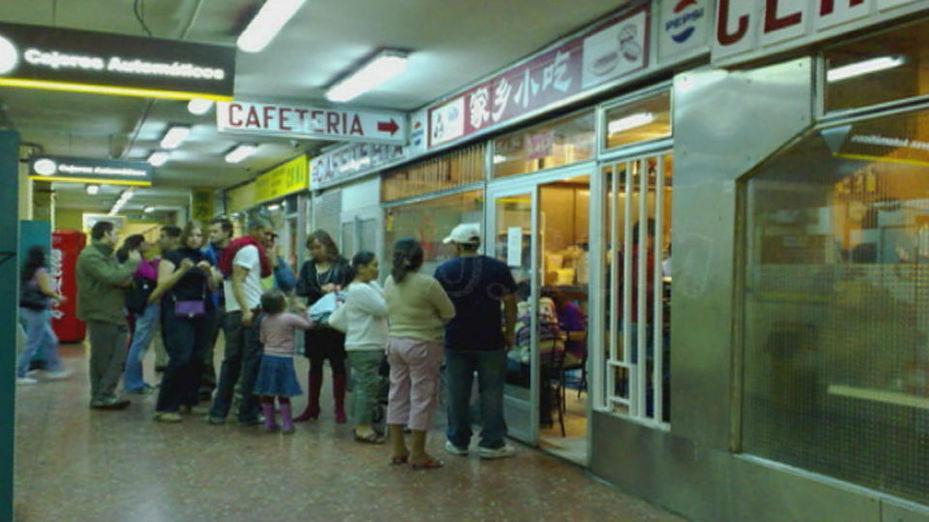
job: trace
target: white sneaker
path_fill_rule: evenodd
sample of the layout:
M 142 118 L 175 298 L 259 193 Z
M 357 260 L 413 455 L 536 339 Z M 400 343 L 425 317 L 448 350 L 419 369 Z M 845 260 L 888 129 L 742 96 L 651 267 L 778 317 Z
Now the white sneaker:
M 47 372 L 45 377 L 50 380 L 61 380 L 65 379 L 69 377 L 73 374 L 73 370 L 69 369 L 62 369 L 57 371 Z
M 458 447 L 449 441 L 446 441 L 445 448 L 446 452 L 454 455 L 463 456 L 467 456 L 469 452 L 467 448 L 462 449 Z
M 491 459 L 506 458 L 515 456 L 516 452 L 515 448 L 505 443 L 504 446 L 495 449 L 483 448 L 484 447 L 479 448 L 479 454 L 482 459 Z
M 27 377 L 35 377 L 39 375 L 43 370 L 37 369 L 32 369 L 27 371 Z
M 28 377 L 21 377 L 16 379 L 17 384 L 20 385 L 28 385 L 37 384 L 38 382 L 36 379 Z

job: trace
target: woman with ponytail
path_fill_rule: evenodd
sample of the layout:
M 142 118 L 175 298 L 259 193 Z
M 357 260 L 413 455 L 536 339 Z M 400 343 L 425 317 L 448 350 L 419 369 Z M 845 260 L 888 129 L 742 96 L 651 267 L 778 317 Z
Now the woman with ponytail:
M 429 469 L 441 467 L 443 463 L 425 452 L 426 434 L 431 427 L 432 417 L 438 402 L 438 391 L 443 352 L 444 325 L 455 316 L 455 308 L 439 282 L 432 277 L 417 273 L 423 262 L 423 250 L 415 239 L 405 238 L 395 242 L 392 271 L 385 285 L 385 295 L 388 307 L 389 339 L 387 351 L 390 368 L 390 388 L 387 420 L 392 449 L 391 464 L 410 464 L 413 469 Z M 405 426 L 412 430 L 412 448 L 407 448 L 403 433 Z

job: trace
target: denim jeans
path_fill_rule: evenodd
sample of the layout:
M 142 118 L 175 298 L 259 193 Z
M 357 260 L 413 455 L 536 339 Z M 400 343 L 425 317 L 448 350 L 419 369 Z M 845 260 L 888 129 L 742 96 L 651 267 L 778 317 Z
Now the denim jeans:
M 142 390 L 145 384 L 143 376 L 143 368 L 142 361 L 149 347 L 156 330 L 160 328 L 160 302 L 148 304 L 142 314 L 136 316 L 135 328 L 127 358 L 123 379 L 123 387 L 127 392 L 138 391 Z
M 219 380 L 210 413 L 211 417 L 224 419 L 228 416 L 235 386 L 241 375 L 241 383 L 243 396 L 238 413 L 238 421 L 251 422 L 258 417 L 259 402 L 252 392 L 257 377 L 262 349 L 260 342 L 258 326 L 260 322 L 257 312 L 251 326 L 243 326 L 242 321 L 242 313 L 238 311 L 226 312 L 223 327 L 225 342 L 225 355 L 221 366 Z
M 203 368 L 203 354 L 209 341 L 211 316 L 215 311 L 209 310 L 205 316 L 190 319 L 177 317 L 173 312 L 173 303 L 163 305 L 162 312 L 164 329 L 163 334 L 165 348 L 170 358 L 162 380 L 155 411 L 164 412 L 177 412 L 180 406 L 196 406 L 199 401 L 198 390 Z
M 30 362 L 35 355 L 40 354 L 47 364 L 47 370 L 56 371 L 61 369 L 61 364 L 57 353 L 58 345 L 58 340 L 51 326 L 49 309 L 35 310 L 20 307 L 20 321 L 26 333 L 26 341 L 25 350 L 20 354 L 17 366 L 17 377 L 25 377 L 29 369 Z
M 504 417 L 503 403 L 506 368 L 506 354 L 505 350 L 483 351 L 469 351 L 445 350 L 448 394 L 448 423 L 446 435 L 449 442 L 460 448 L 468 448 L 472 434 L 470 410 L 471 391 L 474 371 L 478 373 L 481 419 L 482 426 L 480 446 L 489 449 L 496 449 L 504 446 L 507 429 Z

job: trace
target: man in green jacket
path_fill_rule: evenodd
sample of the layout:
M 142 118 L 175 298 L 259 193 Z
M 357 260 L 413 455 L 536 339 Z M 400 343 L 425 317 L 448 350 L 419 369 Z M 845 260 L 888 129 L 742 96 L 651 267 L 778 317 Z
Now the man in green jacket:
M 126 355 L 126 345 L 128 338 L 128 327 L 124 309 L 125 290 L 132 286 L 132 277 L 141 259 L 139 251 L 132 251 L 125 263 L 119 263 L 113 254 L 118 237 L 112 222 L 100 221 L 93 226 L 91 233 L 92 242 L 79 255 L 76 267 L 77 295 L 77 317 L 87 323 L 91 348 L 90 372 L 91 390 L 91 409 L 120 410 L 129 406 L 130 401 L 117 398 L 115 391 L 122 373 Z

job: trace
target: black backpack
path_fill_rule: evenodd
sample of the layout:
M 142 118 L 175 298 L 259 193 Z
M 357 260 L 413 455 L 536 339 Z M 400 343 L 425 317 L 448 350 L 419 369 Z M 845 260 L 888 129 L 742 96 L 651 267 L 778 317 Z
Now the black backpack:
M 133 286 L 126 292 L 125 303 L 126 310 L 134 314 L 142 314 L 147 306 L 149 298 L 155 289 L 156 283 L 143 277 L 137 275 L 133 277 Z

